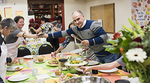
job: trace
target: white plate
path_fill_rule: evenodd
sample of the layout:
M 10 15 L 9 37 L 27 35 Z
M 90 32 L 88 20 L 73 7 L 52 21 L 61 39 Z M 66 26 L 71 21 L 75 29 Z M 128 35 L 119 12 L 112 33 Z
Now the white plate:
M 44 63 L 45 61 L 44 59 L 43 62 L 39 62 L 38 60 L 34 62 L 39 63 Z
M 28 59 L 31 58 L 29 59 L 33 58 L 33 55 L 27 55 L 23 57 Z
M 70 51 L 70 53 L 79 53 L 83 51 L 83 49 L 78 49 Z
M 55 77 L 59 77 L 55 75 L 55 73 L 52 73 L 51 76 Z
M 83 63 L 75 64 L 70 64 L 69 60 L 68 62 L 65 62 L 65 66 L 82 66 L 87 64 L 89 62 L 85 61 L 81 62 Z
M 13 76 L 12 76 L 7 79 L 10 81 L 22 81 L 30 77 L 28 75 L 18 74 Z
M 7 71 L 17 71 L 22 69 L 24 67 L 22 66 L 9 66 L 11 67 L 7 67 Z M 18 67 L 19 67 L 19 69 L 14 69 Z
M 82 72 L 83 72 L 83 70 L 79 68 L 75 68 L 77 71 Z
M 116 68 L 108 70 L 98 70 L 98 71 L 106 73 L 109 73 L 118 71 L 118 69 Z
M 90 66 L 99 64 L 99 62 L 97 61 L 88 61 L 88 65 Z

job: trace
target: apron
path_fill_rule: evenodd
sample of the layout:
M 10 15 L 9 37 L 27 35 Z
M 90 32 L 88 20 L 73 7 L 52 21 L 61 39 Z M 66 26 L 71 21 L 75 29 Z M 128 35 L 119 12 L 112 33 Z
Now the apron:
M 7 66 L 6 62 L 7 52 L 7 47 L 4 43 L 4 41 L 1 46 L 1 50 L 2 52 L 0 58 L 0 75 L 4 82 L 5 83 L 6 72 Z
M 6 44 L 8 51 L 8 57 L 14 56 L 12 57 L 16 58 L 17 57 L 18 51 L 18 47 L 20 44 L 20 42 L 21 44 L 24 39 L 23 37 L 18 37 L 17 41 L 14 43 Z

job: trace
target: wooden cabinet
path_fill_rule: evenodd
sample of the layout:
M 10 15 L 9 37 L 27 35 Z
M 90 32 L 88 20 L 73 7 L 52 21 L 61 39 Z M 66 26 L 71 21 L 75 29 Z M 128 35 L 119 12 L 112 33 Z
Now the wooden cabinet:
M 52 1 L 46 0 L 28 0 L 28 7 L 29 7 L 28 9 L 33 11 L 34 12 L 35 20 L 36 23 L 41 24 L 41 17 L 43 17 L 43 16 L 49 19 L 50 23 L 51 22 L 55 20 L 56 20 L 57 16 L 62 16 L 63 31 L 64 29 L 65 31 L 65 27 L 64 14 L 64 1 L 62 0 L 50 0 Z M 63 42 L 65 39 L 65 37 L 61 38 L 59 38 L 59 42 L 62 43 L 63 43 Z
M 62 16 L 62 7 L 61 3 L 57 3 L 59 4 L 53 4 L 53 16 L 54 18 L 58 16 Z

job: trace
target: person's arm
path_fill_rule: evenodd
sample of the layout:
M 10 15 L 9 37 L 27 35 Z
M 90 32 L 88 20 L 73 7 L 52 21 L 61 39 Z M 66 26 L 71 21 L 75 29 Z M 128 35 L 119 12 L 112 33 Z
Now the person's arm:
M 37 35 L 35 34 L 30 34 L 22 32 L 20 32 L 15 36 L 20 37 L 32 38 L 36 39 L 37 37 Z
M 87 67 L 79 67 L 84 70 L 83 73 L 85 73 L 87 71 L 92 70 L 90 69 L 97 70 L 107 70 L 115 68 L 121 65 L 116 61 L 114 61 L 114 62 L 102 64 L 102 65 L 93 66 Z
M 36 33 L 40 33 L 39 32 L 43 30 L 39 27 L 38 29 L 34 29 L 33 27 L 28 27 L 31 29 L 33 29 Z
M 50 22 L 50 23 L 55 24 L 57 23 L 57 20 L 55 21 Z
M 70 42 L 70 37 L 66 37 L 65 41 L 61 44 L 61 46 L 54 52 L 54 56 L 55 55 L 65 48 Z

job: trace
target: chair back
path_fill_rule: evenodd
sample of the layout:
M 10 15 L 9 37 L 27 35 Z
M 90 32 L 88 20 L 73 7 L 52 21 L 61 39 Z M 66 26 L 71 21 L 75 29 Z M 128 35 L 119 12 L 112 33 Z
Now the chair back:
M 49 54 L 54 51 L 52 47 L 50 45 L 46 44 L 42 44 L 39 49 L 38 51 L 39 55 L 44 54 Z
M 31 53 L 29 49 L 25 47 L 19 47 L 18 49 L 18 53 L 17 57 L 22 57 L 26 55 L 31 55 Z
M 127 80 L 121 79 L 120 80 L 116 80 L 115 83 L 131 83 Z

